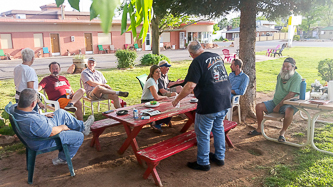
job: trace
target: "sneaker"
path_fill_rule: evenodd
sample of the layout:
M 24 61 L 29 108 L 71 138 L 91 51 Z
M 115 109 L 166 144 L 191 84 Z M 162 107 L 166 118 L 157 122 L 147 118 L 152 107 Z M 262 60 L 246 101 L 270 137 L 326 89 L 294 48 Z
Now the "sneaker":
M 89 135 L 91 131 L 90 130 L 91 125 L 93 124 L 95 119 L 94 116 L 95 115 L 90 115 L 86 121 L 84 123 L 84 129 L 83 134 L 85 135 Z
M 63 108 L 67 111 L 74 112 L 78 111 L 77 110 L 77 109 L 74 105 L 73 103 L 68 103 L 68 105 Z
M 210 161 L 215 163 L 215 164 L 219 166 L 223 166 L 224 164 L 224 160 L 219 160 L 216 158 L 214 153 L 210 152 L 209 155 L 209 159 Z
M 61 159 L 61 158 L 58 157 L 53 159 L 52 160 L 53 165 L 62 165 L 67 164 L 67 161 Z
M 161 124 L 156 124 L 158 125 L 153 125 L 151 126 L 153 131 L 153 132 L 161 134 L 162 132 L 163 134 L 163 130 L 161 128 Z
M 188 162 L 187 165 L 189 168 L 197 170 L 205 171 L 209 171 L 210 169 L 210 165 L 201 165 L 197 164 L 196 160 L 195 162 Z
M 129 93 L 127 92 L 125 92 L 119 91 L 119 94 L 117 95 L 124 97 L 128 97 Z

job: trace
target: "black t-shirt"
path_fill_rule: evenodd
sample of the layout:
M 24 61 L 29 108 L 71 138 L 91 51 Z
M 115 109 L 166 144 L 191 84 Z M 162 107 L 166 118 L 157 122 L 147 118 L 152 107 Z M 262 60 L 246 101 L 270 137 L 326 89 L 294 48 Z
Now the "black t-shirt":
M 185 83 L 189 82 L 193 82 L 197 84 L 194 90 L 195 97 L 198 99 L 197 113 L 202 114 L 206 114 L 215 113 L 227 109 L 231 107 L 231 86 L 226 69 L 225 70 L 224 63 L 222 57 L 215 53 L 208 52 L 204 52 L 193 60 L 188 70 L 188 73 L 185 79 Z

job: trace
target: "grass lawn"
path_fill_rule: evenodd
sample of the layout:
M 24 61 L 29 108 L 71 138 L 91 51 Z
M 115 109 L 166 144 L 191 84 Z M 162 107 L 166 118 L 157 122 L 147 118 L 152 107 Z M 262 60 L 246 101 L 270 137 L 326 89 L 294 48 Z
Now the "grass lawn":
M 277 163 L 271 170 L 269 177 L 265 178 L 264 183 L 265 186 L 333 186 L 332 170 L 333 166 L 333 157 L 318 152 L 308 147 L 295 150 L 294 165 L 285 165 Z M 296 60 L 298 69 L 296 70 L 306 79 L 308 91 L 315 79 L 320 80 L 323 85 L 324 82 L 318 74 L 317 66 L 319 61 L 328 58 L 333 58 L 333 48 L 317 48 L 295 47 L 293 48 L 288 48 L 283 51 L 283 55 L 292 57 Z M 140 66 L 133 69 L 124 70 L 110 69 L 101 70 L 111 87 L 115 90 L 128 91 L 130 96 L 124 99 L 129 106 L 140 102 L 142 90 L 138 81 L 135 77 L 144 74 L 149 74 L 149 67 Z M 284 57 L 281 59 L 275 59 L 256 63 L 257 81 L 257 92 L 270 92 L 275 90 L 276 78 L 281 69 Z M 320 148 L 327 150 L 333 151 L 333 125 L 330 124 L 320 129 L 316 129 L 316 145 Z M 0 81 L 0 94 L 1 96 L 0 109 L 4 109 L 5 105 L 10 101 L 15 102 L 14 97 L 15 92 L 13 79 Z M 170 80 L 175 80 L 178 78 L 185 78 L 190 61 L 173 62 L 169 75 Z M 73 89 L 76 90 L 80 87 L 79 82 L 80 75 L 66 75 Z M 102 119 L 101 114 L 95 114 L 96 119 Z M 265 55 L 266 51 L 256 53 L 260 55 Z M 91 114 L 89 108 L 85 118 Z M 230 71 L 228 63 L 226 67 L 229 73 Z M 102 110 L 106 110 L 106 106 L 102 106 Z M 39 80 L 44 77 L 40 76 Z M 1 154 L 1 146 L 0 148 L 0 156 Z

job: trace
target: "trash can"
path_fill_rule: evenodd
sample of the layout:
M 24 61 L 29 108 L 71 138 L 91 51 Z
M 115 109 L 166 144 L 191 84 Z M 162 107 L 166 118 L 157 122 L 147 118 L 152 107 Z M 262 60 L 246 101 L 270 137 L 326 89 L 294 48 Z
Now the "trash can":
M 177 45 L 172 45 L 172 49 L 175 49 L 175 46 Z

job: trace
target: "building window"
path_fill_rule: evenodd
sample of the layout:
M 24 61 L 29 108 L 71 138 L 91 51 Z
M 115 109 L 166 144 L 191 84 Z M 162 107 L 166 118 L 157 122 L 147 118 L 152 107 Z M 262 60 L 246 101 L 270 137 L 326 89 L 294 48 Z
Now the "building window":
M 188 32 L 188 41 L 186 42 L 191 43 L 189 42 L 193 41 L 193 32 Z
M 12 43 L 12 39 L 11 34 L 0 34 L 0 38 L 1 42 L 0 41 L 1 45 L 1 49 L 11 49 L 13 48 Z
M 125 44 L 131 44 L 132 42 L 131 43 L 132 39 L 131 33 L 125 33 Z
M 170 32 L 164 32 L 161 34 L 161 38 L 160 42 L 170 42 Z
M 34 47 L 43 47 L 44 46 L 43 43 L 43 35 L 41 34 L 33 34 L 34 40 Z
M 111 33 L 106 33 L 108 34 L 102 33 L 98 33 L 98 45 L 111 45 Z

